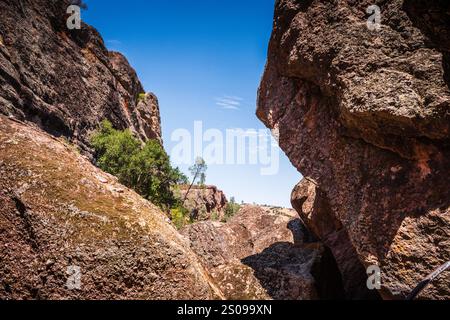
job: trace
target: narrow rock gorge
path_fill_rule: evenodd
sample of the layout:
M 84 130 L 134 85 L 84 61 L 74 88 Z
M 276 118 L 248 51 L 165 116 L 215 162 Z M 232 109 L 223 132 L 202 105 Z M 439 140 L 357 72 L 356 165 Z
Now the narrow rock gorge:
M 294 210 L 271 207 L 246 205 L 226 223 L 210 221 L 197 223 L 184 228 L 181 232 L 189 241 L 191 248 L 198 256 L 228 300 L 265 300 L 269 299 L 290 300 L 342 299 L 344 295 L 341 277 L 335 261 L 330 252 L 321 243 L 313 241 Z
M 85 22 L 80 30 L 69 30 L 66 25 L 68 5 L 82 1 L 64 0 L 0 0 L 0 300 L 93 300 L 110 299 L 229 300 L 405 299 L 412 289 L 437 267 L 450 260 L 450 6 L 448 1 L 385 0 L 277 0 L 266 68 L 259 89 L 257 117 L 279 136 L 279 145 L 304 178 L 292 191 L 292 209 L 253 205 L 240 205 L 220 191 L 221 186 L 186 186 L 187 176 L 164 188 L 180 192 L 172 207 L 128 188 L 122 180 L 101 170 L 92 137 L 107 119 L 113 131 L 121 132 L 145 157 L 157 153 L 173 176 L 181 173 L 172 167 L 163 145 L 160 110 L 157 95 L 145 91 L 137 73 L 121 53 L 108 51 L 101 35 Z M 445 272 L 420 294 L 421 299 L 450 299 L 450 279 Z M 375 265 L 382 269 L 381 290 L 367 289 L 367 267 Z M 382 11 L 381 29 L 368 29 L 366 7 L 376 4 Z M 231 111 L 244 102 L 235 96 L 227 106 Z M 152 176 L 154 160 L 136 180 L 139 184 L 143 175 Z M 77 273 L 82 284 L 69 281 Z M 121 148 L 117 154 L 132 157 Z M 183 223 L 175 224 L 176 213 Z
M 260 88 L 257 115 L 268 127 L 280 131 L 280 145 L 296 168 L 306 177 L 294 190 L 291 201 L 306 225 L 332 251 L 340 269 L 348 297 L 359 297 L 366 284 L 365 269 L 372 265 L 380 266 L 382 273 L 381 297 L 388 299 L 402 299 L 432 271 L 450 259 L 450 131 L 449 49 L 450 6 L 448 1 L 393 0 L 389 1 L 356 1 L 278 0 L 276 4 L 273 34 L 270 43 L 268 61 Z M 450 277 L 444 273 L 420 297 L 424 299 L 450 299 Z M 374 4 L 379 6 L 382 19 L 381 28 L 372 30 L 367 25 L 368 15 L 365 9 Z

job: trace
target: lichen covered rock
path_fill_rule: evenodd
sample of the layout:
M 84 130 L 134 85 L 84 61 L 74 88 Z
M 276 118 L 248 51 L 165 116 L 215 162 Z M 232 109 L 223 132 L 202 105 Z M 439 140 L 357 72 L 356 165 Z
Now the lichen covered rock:
M 222 295 L 187 244 L 159 209 L 134 192 L 119 184 L 116 178 L 104 173 L 79 154 L 73 145 L 43 133 L 38 129 L 0 116 L 0 299 L 109 299 L 221 299 Z

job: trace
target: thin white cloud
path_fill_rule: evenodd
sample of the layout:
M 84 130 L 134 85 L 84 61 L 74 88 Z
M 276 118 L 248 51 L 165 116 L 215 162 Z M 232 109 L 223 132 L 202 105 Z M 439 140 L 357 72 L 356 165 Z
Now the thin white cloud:
M 223 98 L 218 98 L 216 99 L 217 103 L 218 103 L 230 105 L 236 106 L 240 106 L 241 104 L 241 102 L 236 100 L 227 99 Z
M 240 108 L 236 106 L 224 104 L 222 103 L 217 103 L 217 105 L 222 107 L 222 109 L 233 110 L 240 110 Z
M 224 98 L 236 101 L 243 101 L 243 98 L 237 96 L 233 96 L 225 95 Z
M 218 106 L 222 107 L 222 109 L 233 110 L 240 110 L 240 108 L 242 104 L 243 99 L 239 97 L 235 96 L 231 96 L 225 95 L 224 96 L 215 98 L 216 104 Z

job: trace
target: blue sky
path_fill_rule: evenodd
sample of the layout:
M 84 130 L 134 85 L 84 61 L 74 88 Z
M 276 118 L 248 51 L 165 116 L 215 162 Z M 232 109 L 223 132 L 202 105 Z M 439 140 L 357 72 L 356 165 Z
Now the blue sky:
M 272 27 L 274 0 L 177 0 L 167 1 L 145 0 L 113 1 L 101 0 L 85 0 L 89 9 L 82 12 L 82 19 L 97 28 L 102 35 L 108 48 L 123 53 L 137 72 L 146 90 L 155 93 L 159 99 L 165 147 L 169 154 L 176 143 L 170 139 L 173 131 L 182 128 L 193 131 L 195 121 L 202 121 L 205 129 L 214 128 L 223 132 L 227 129 L 237 128 L 258 130 L 266 127 L 255 117 L 257 89 L 265 66 L 268 43 Z M 237 200 L 252 203 L 290 206 L 290 194 L 293 187 L 302 178 L 280 150 L 280 167 L 277 175 L 261 176 L 261 165 L 210 165 L 207 174 L 207 183 L 216 185 L 226 193 L 228 197 L 235 196 Z M 180 165 L 181 169 L 188 174 L 187 165 Z

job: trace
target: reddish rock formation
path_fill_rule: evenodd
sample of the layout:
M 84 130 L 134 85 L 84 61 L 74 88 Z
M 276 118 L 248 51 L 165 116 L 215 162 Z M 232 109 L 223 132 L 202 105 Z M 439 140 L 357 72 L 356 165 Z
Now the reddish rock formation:
M 116 179 L 95 167 L 85 158 L 79 155 L 73 147 L 32 127 L 18 123 L 0 116 L 0 299 L 210 299 L 221 298 L 222 294 L 211 281 L 210 277 L 186 243 L 159 209 L 132 191 L 117 183 Z M 70 278 L 75 275 L 80 270 L 80 281 Z
M 342 282 L 334 260 L 331 254 L 319 243 L 305 243 L 306 234 L 302 224 L 293 210 L 251 206 L 245 206 L 230 220 L 226 223 L 212 222 L 201 222 L 187 227 L 180 232 L 189 239 L 192 249 L 199 257 L 228 299 L 274 299 L 305 300 L 323 298 L 343 298 Z
M 312 230 L 330 246 L 340 266 L 346 284 L 352 283 L 352 272 L 345 272 L 359 266 L 350 266 L 339 259 L 341 255 L 354 252 L 363 268 L 377 263 L 382 269 L 382 297 L 387 298 L 403 298 L 430 272 L 450 258 L 450 178 L 450 152 L 449 29 L 449 1 L 394 0 L 390 1 L 319 1 L 279 0 L 276 4 L 273 35 L 270 44 L 268 61 L 259 92 L 258 117 L 270 128 L 279 130 L 281 147 L 287 154 L 292 162 L 316 186 L 303 186 L 320 195 L 320 199 L 310 198 L 308 193 L 295 192 L 293 201 Z M 450 299 L 450 277 L 445 273 L 422 294 L 421 298 Z M 380 31 L 370 31 L 367 27 L 367 7 L 374 4 L 381 6 L 382 24 Z M 319 207 L 302 211 L 305 200 L 319 202 Z M 329 243 L 336 236 L 341 236 L 345 240 Z
M 47 1 L 43 0 L 18 1 L 14 0 L 0 1 L 0 113 L 14 116 L 19 119 L 37 123 L 42 128 L 55 135 L 64 135 L 87 150 L 89 134 L 104 119 L 108 119 L 119 129 L 130 128 L 141 140 L 152 139 L 162 140 L 157 99 L 152 95 L 141 96 L 144 90 L 134 71 L 122 55 L 114 52 L 108 52 L 101 37 L 93 27 L 83 24 L 81 30 L 69 30 L 66 26 L 66 11 L 70 1 L 66 0 Z
M 221 221 L 224 216 L 228 201 L 224 193 L 215 186 L 193 186 L 190 190 L 186 198 L 186 195 L 189 189 L 189 186 L 180 186 L 180 196 L 182 200 L 186 199 L 184 205 L 191 213 L 195 221 L 217 220 Z

